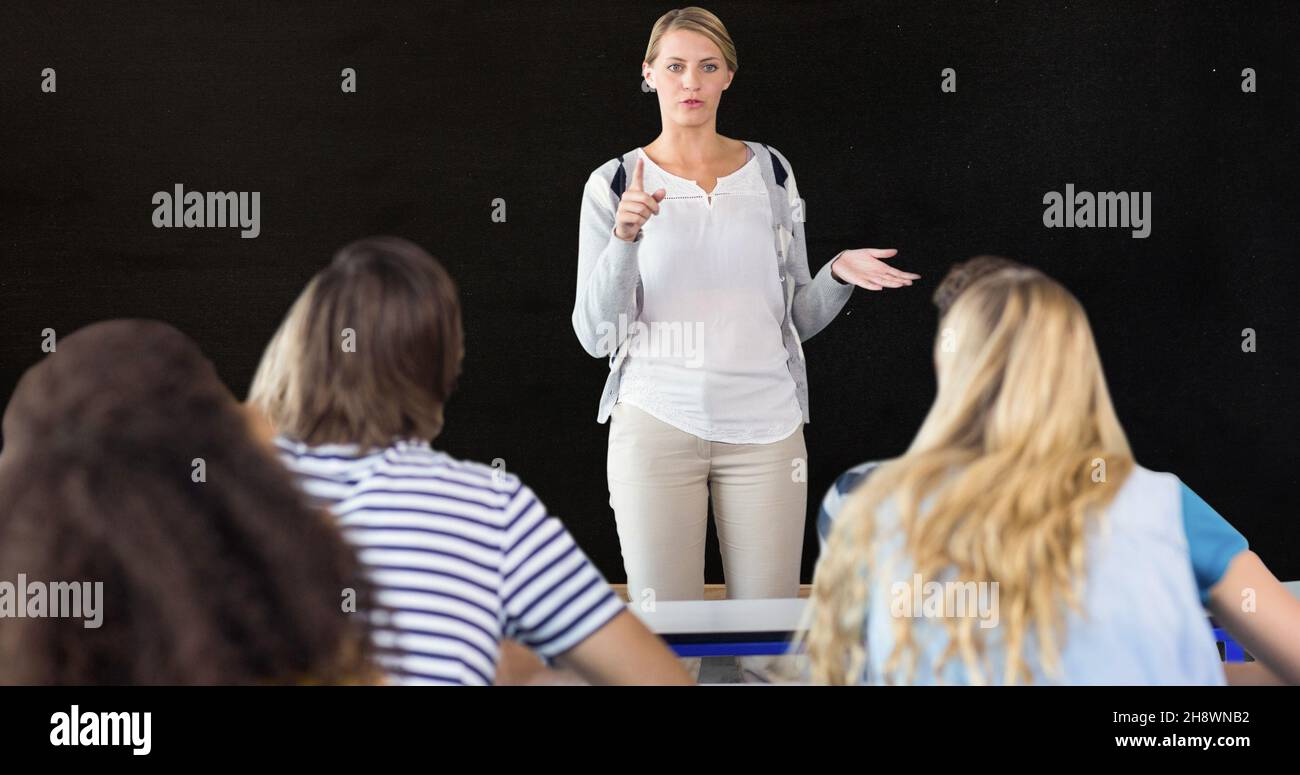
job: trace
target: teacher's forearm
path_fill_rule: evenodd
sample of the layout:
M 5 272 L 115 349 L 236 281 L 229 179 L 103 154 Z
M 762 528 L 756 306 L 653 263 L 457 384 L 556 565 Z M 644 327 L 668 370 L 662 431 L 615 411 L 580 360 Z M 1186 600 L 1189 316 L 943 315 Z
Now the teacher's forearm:
M 841 283 L 835 278 L 832 272 L 833 258 L 807 283 L 796 288 L 792 305 L 792 316 L 801 341 L 806 341 L 826 327 L 839 313 L 847 302 L 855 286 Z
M 580 248 L 580 275 L 572 316 L 573 327 L 584 349 L 594 357 L 605 357 L 616 349 L 635 315 L 635 291 L 639 278 L 639 265 L 637 261 L 637 242 L 623 241 L 610 233 L 602 248 L 590 243 Z

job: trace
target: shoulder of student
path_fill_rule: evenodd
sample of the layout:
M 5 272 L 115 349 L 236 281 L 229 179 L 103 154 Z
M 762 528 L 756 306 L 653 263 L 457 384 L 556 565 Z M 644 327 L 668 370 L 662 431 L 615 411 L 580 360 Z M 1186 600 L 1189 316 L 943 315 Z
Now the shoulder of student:
M 881 465 L 883 461 L 868 461 L 852 467 L 844 472 L 837 478 L 834 486 L 841 495 L 847 495 L 873 471 Z
M 517 475 L 508 471 L 504 460 L 497 459 L 488 464 L 456 457 L 436 448 L 399 444 L 384 449 L 374 464 L 371 473 L 380 476 L 398 475 L 406 479 L 424 479 L 461 486 L 473 492 L 472 499 L 481 501 L 483 505 L 499 509 L 504 508 L 526 488 Z M 423 492 L 424 485 L 415 485 L 418 491 Z
M 456 472 L 474 481 L 481 486 L 490 488 L 498 494 L 513 495 L 526 487 L 517 475 L 508 471 L 503 460 L 493 461 L 492 465 L 470 460 L 457 458 L 444 452 L 439 452 L 429 464 L 433 466 L 441 466 Z
M 824 536 L 829 535 L 829 529 L 832 522 L 837 517 L 845 499 L 873 470 L 881 465 L 881 461 L 868 461 L 852 467 L 840 474 L 828 489 L 823 499 L 819 514 L 819 530 Z

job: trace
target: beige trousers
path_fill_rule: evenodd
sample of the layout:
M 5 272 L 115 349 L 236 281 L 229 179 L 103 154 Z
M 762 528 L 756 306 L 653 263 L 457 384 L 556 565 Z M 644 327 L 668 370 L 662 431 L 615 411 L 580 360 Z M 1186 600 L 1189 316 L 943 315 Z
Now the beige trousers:
M 708 441 L 663 422 L 634 406 L 620 402 L 612 408 L 607 459 L 608 484 L 632 603 L 703 599 L 707 500 L 712 497 L 728 598 L 797 598 L 807 499 L 807 456 L 802 426 L 785 439 L 765 444 L 732 444 Z

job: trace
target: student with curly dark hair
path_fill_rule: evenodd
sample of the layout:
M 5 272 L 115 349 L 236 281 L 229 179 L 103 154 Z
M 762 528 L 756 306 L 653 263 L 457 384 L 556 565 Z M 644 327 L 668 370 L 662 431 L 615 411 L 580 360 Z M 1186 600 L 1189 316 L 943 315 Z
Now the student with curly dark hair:
M 93 324 L 58 341 L 57 350 L 27 371 L 18 384 L 4 417 L 0 475 L 0 582 L 52 590 L 58 585 L 102 586 L 101 599 L 79 601 L 99 619 L 54 617 L 52 593 L 43 616 L 0 616 L 0 684 L 270 684 L 366 682 L 379 676 L 370 665 L 366 620 L 345 611 L 350 597 L 365 606 L 369 598 L 354 555 L 328 517 L 305 506 L 296 487 L 195 343 L 174 328 L 155 321 L 119 320 Z

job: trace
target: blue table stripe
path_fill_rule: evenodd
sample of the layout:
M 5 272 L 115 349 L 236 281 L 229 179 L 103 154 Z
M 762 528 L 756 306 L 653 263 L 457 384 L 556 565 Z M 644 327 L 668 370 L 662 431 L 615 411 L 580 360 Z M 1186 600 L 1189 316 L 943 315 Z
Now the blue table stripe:
M 680 657 L 779 655 L 790 653 L 790 645 L 783 641 L 770 641 L 766 642 L 697 643 L 685 643 L 669 644 L 673 651 Z
M 1243 648 L 1231 638 L 1225 629 L 1217 627 L 1213 629 L 1215 640 L 1224 644 L 1224 658 L 1225 662 L 1245 662 L 1245 653 Z
M 790 644 L 785 641 L 742 641 L 738 642 L 670 643 L 671 649 L 680 657 L 743 656 L 766 655 L 776 656 L 790 653 Z M 1215 627 L 1213 631 L 1216 642 L 1224 643 L 1225 662 L 1246 662 L 1244 649 L 1223 628 Z

